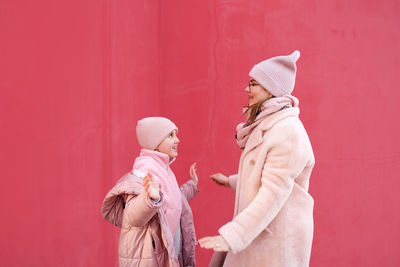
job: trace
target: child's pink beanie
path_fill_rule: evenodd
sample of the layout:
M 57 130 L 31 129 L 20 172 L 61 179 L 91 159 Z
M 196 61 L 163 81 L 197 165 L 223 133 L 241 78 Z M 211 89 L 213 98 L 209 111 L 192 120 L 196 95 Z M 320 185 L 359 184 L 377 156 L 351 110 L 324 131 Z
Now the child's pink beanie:
M 255 65 L 250 71 L 249 76 L 253 78 L 262 86 L 274 96 L 281 96 L 289 94 L 289 96 L 292 92 L 295 84 L 296 70 L 296 62 L 300 56 L 300 52 L 297 50 L 290 55 L 286 56 L 279 56 L 271 58 Z
M 174 130 L 179 130 L 174 123 L 168 119 L 163 117 L 148 117 L 142 119 L 137 122 L 136 132 L 139 145 L 143 148 L 151 150 L 155 150 L 162 141 Z

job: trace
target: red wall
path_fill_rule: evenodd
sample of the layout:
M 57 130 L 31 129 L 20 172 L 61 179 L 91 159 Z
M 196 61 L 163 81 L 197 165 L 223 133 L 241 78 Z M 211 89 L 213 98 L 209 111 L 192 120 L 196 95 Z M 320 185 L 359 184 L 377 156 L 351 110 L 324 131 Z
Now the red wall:
M 233 195 L 228 189 L 218 188 L 209 180 L 208 175 L 218 171 L 228 174 L 235 173 L 240 153 L 233 140 L 235 125 L 242 120 L 241 109 L 246 103 L 244 88 L 252 65 L 272 56 L 291 53 L 296 48 L 303 53 L 298 63 L 298 76 L 294 94 L 300 99 L 301 117 L 307 129 L 314 148 L 317 163 L 311 179 L 310 190 L 315 199 L 315 235 L 310 266 L 395 266 L 400 264 L 400 229 L 400 197 L 398 193 L 400 165 L 400 129 L 396 106 L 399 97 L 400 69 L 400 5 L 398 1 L 379 0 L 321 1 L 170 1 L 86 0 L 50 1 L 2 0 L 0 6 L 0 199 L 1 214 L 0 229 L 0 262 L 5 266 L 117 266 L 118 230 L 102 219 L 99 211 L 104 195 L 120 176 L 129 170 L 139 150 L 135 135 L 136 121 L 145 116 L 161 115 L 169 117 L 179 126 L 180 156 L 172 166 L 180 183 L 186 181 L 190 162 L 198 161 L 201 193 L 192 203 L 198 237 L 214 234 L 221 225 L 231 219 L 233 210 Z M 198 266 L 205 266 L 212 252 L 197 249 Z

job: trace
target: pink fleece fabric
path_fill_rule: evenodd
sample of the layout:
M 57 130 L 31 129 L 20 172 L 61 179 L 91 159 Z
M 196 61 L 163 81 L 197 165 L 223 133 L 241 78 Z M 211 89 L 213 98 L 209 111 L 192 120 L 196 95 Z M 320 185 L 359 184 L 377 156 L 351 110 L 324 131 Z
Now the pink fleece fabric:
M 234 219 L 220 228 L 219 233 L 229 245 L 230 249 L 223 264 L 224 267 L 246 267 L 250 266 L 281 267 L 308 267 L 309 263 L 313 236 L 313 210 L 314 200 L 308 192 L 310 176 L 315 162 L 311 144 L 305 129 L 299 118 L 299 107 L 290 107 L 274 113 L 268 116 L 252 131 L 240 158 L 237 178 L 231 175 L 230 179 L 235 178 L 236 182 L 230 181 L 231 186 L 235 187 L 235 206 Z M 210 267 L 222 265 L 215 265 L 217 256 L 224 256 L 223 254 L 217 253 Z

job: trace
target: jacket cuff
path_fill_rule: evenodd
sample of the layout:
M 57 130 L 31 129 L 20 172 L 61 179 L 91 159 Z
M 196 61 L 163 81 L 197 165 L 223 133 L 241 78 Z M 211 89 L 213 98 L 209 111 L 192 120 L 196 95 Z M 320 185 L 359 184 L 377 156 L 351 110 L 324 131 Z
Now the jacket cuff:
M 164 197 L 163 198 L 163 194 L 160 190 L 160 199 L 156 201 L 153 201 L 149 196 L 145 195 L 145 202 L 148 208 L 153 209 L 157 209 L 162 205 Z M 144 190 L 143 193 L 145 193 Z
M 161 191 L 158 193 L 160 194 L 159 199 L 154 201 L 155 200 L 153 200 L 149 197 L 148 197 L 151 203 L 155 205 L 159 204 L 162 200 L 163 199 L 163 195 Z
M 193 197 L 197 195 L 199 192 L 199 190 L 196 184 L 191 180 L 190 180 L 186 183 L 189 183 L 191 186 L 193 190 L 194 195 L 193 196 Z

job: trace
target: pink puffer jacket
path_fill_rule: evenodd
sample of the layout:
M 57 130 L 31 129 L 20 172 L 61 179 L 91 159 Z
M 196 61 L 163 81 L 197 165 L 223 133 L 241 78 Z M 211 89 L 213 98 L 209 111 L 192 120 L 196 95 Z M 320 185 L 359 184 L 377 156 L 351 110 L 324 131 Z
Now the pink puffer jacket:
M 104 219 L 121 228 L 119 247 L 119 263 L 121 267 L 146 266 L 174 267 L 183 266 L 195 266 L 195 246 L 197 242 L 195 234 L 192 212 L 188 203 L 198 192 L 196 185 L 190 180 L 180 187 L 182 195 L 182 209 L 180 221 L 181 231 L 181 252 L 177 258 L 175 254 L 173 240 L 173 236 L 167 224 L 165 216 L 160 207 L 164 204 L 163 199 L 157 204 L 151 202 L 144 191 L 142 179 L 138 177 L 131 171 L 123 176 L 107 194 L 103 202 L 101 213 Z M 175 177 L 170 168 L 170 163 L 168 155 L 154 151 L 142 149 L 139 157 L 135 160 L 134 169 L 140 166 L 142 172 L 151 172 L 155 178 L 161 181 L 165 177 L 172 175 L 175 180 Z

